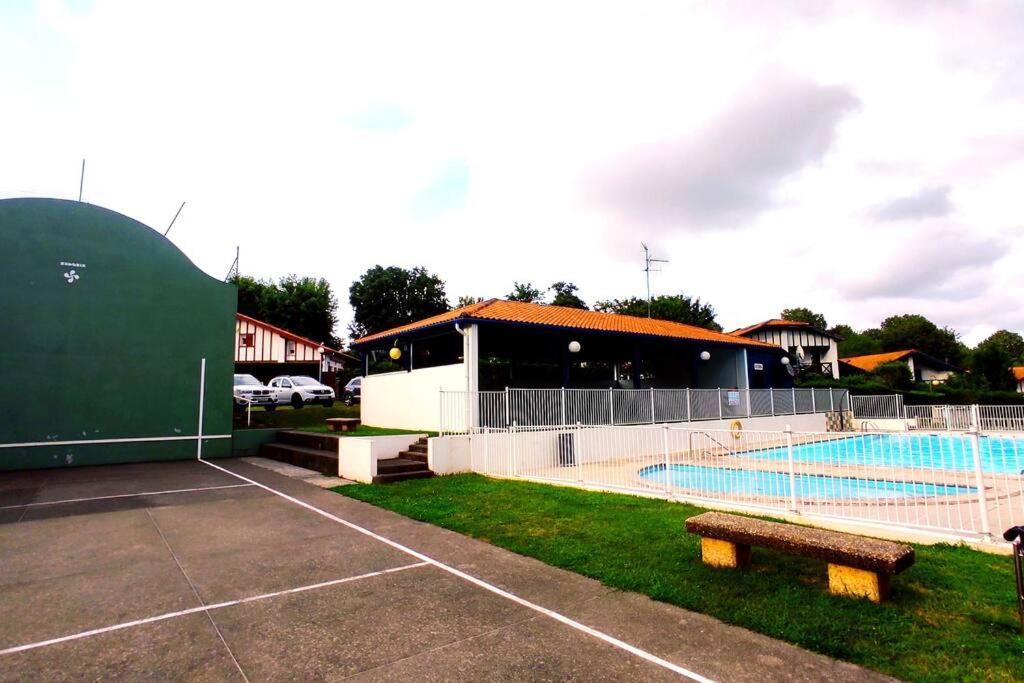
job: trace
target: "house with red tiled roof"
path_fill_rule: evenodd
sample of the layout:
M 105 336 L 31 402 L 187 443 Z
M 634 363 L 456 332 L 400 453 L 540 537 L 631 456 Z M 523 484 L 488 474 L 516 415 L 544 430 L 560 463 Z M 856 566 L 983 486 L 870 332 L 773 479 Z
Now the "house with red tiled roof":
M 272 377 L 283 374 L 307 375 L 321 379 L 331 385 L 333 373 L 358 365 L 358 359 L 322 343 L 307 338 L 266 322 L 241 313 L 236 313 L 234 359 L 236 372 L 253 375 L 266 382 Z
M 1010 369 L 1016 383 L 1016 388 L 1017 392 L 1024 393 L 1024 366 L 1015 366 Z
M 840 338 L 828 331 L 819 329 L 806 322 L 783 319 L 771 319 L 730 332 L 729 334 L 753 339 L 778 346 L 785 350 L 791 362 L 791 367 L 800 372 L 822 374 L 838 379 L 840 375 L 840 368 L 837 345 Z
M 558 388 L 623 389 L 674 388 L 743 389 L 793 386 L 783 361 L 784 353 L 777 345 L 676 322 L 532 303 L 490 299 L 356 339 L 351 346 L 363 359 L 362 410 L 364 423 L 382 426 L 429 428 L 436 423 L 441 390 L 465 392 L 503 391 L 507 388 L 554 389 Z
M 908 349 L 839 359 L 848 372 L 872 372 L 882 364 L 893 362 L 906 362 L 915 382 L 944 382 L 955 373 L 962 372 L 962 369 L 930 355 L 915 349 Z

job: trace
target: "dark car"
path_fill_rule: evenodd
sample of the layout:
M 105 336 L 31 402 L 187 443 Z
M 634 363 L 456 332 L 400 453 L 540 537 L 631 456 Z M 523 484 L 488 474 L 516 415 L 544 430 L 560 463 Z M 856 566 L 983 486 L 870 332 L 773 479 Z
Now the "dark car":
M 362 377 L 355 377 L 348 382 L 342 391 L 342 395 L 345 405 L 351 406 L 356 402 L 360 402 L 361 388 L 361 383 Z

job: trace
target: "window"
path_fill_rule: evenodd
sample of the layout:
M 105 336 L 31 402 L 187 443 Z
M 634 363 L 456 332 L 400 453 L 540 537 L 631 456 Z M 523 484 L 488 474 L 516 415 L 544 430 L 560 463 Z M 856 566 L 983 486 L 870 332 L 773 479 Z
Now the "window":
M 239 348 L 251 348 L 255 346 L 254 339 L 254 333 L 240 333 L 239 338 Z

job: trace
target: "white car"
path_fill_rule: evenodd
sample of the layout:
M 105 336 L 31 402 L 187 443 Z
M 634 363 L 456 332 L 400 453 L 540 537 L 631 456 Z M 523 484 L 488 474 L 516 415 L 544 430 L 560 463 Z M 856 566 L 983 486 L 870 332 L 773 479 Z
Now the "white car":
M 297 410 L 307 404 L 319 404 L 330 408 L 336 399 L 334 390 L 308 376 L 279 376 L 272 379 L 268 385 L 271 390 L 276 392 L 277 405 L 290 405 Z
M 234 403 L 237 409 L 244 410 L 249 406 L 263 406 L 266 410 L 271 411 L 275 409 L 277 404 L 277 392 L 268 388 L 254 376 L 247 374 L 234 374 L 233 387 L 233 395 Z

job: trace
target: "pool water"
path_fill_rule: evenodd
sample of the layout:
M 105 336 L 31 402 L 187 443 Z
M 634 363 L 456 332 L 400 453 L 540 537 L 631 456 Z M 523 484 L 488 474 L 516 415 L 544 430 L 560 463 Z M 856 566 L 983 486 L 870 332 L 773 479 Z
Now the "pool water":
M 801 499 L 860 499 L 864 500 L 964 495 L 977 491 L 972 487 L 847 477 L 798 474 L 794 478 L 797 497 Z M 733 494 L 775 497 L 789 497 L 791 493 L 791 480 L 787 473 L 677 464 L 671 465 L 668 476 L 672 487 L 710 494 Z M 641 477 L 650 482 L 664 484 L 666 480 L 665 464 L 641 469 Z
M 794 460 L 800 462 L 824 462 L 833 464 L 872 465 L 950 470 L 974 470 L 969 438 L 960 435 L 916 434 L 884 435 L 870 434 L 853 436 L 829 441 L 797 445 L 793 447 Z M 986 472 L 1020 474 L 1024 468 L 1024 438 L 993 436 L 981 436 L 979 440 L 982 469 Z M 783 447 L 737 454 L 754 459 L 787 460 L 787 448 Z

